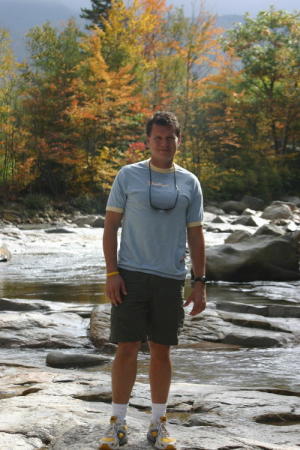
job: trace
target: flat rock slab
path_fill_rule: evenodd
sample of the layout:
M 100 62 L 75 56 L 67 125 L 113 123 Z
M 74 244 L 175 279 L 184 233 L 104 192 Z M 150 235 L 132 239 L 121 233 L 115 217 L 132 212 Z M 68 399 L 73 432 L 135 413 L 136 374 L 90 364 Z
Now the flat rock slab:
M 0 347 L 44 348 L 92 348 L 91 344 L 87 336 L 88 319 L 83 318 L 77 314 L 73 313 L 55 313 L 47 314 L 36 311 L 28 312 L 8 311 L 0 312 Z
M 300 341 L 300 328 L 298 318 L 282 319 L 278 318 L 274 319 L 265 317 L 261 314 L 271 314 L 271 306 L 261 307 L 253 307 L 249 305 L 240 304 L 236 303 L 224 302 L 224 306 L 220 301 L 217 306 L 220 310 L 216 310 L 212 307 L 208 306 L 204 312 L 192 318 L 187 314 L 182 332 L 179 341 L 179 347 L 192 347 L 196 345 L 206 350 L 205 342 L 209 342 L 212 347 L 216 348 L 218 344 L 227 345 L 233 349 L 240 347 L 258 347 L 262 348 L 286 346 L 295 344 Z M 90 330 L 90 339 L 96 347 L 102 349 L 108 341 L 109 337 L 110 309 L 110 305 L 101 305 L 94 308 L 91 315 Z M 283 315 L 286 312 L 283 306 L 279 305 L 278 314 L 282 310 Z M 297 316 L 297 312 L 295 310 L 288 312 Z M 230 311 L 232 307 L 232 312 L 225 313 L 222 311 Z M 237 314 L 234 312 L 243 312 L 243 314 Z M 286 308 L 298 308 L 288 306 Z
M 7 367 L 0 379 L 0 390 L 27 389 L 27 394 L 2 399 L 0 414 L 0 450 L 22 449 L 77 450 L 90 450 L 97 449 L 99 439 L 105 431 L 111 411 L 110 400 L 110 376 L 101 373 L 69 372 L 59 369 L 46 368 L 43 370 L 18 368 L 17 371 Z M 171 389 L 168 412 L 170 423 L 168 427 L 171 433 L 178 441 L 178 450 L 205 449 L 218 450 L 229 448 L 254 450 L 259 449 L 296 450 L 299 439 L 298 427 L 300 420 L 299 397 L 292 395 L 285 395 L 250 389 L 236 389 L 226 386 L 183 383 L 175 383 Z M 133 450 L 152 449 L 153 447 L 147 443 L 145 434 L 151 417 L 144 407 L 150 407 L 149 387 L 141 383 L 136 383 L 128 412 L 129 442 L 123 449 Z

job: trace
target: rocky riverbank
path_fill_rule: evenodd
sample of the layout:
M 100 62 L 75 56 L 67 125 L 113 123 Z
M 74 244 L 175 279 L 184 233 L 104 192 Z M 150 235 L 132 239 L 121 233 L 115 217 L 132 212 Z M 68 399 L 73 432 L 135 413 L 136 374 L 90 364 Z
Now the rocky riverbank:
M 108 343 L 109 306 L 105 305 L 100 306 L 67 304 L 43 301 L 0 299 L 0 349 L 22 350 L 23 355 L 9 358 L 0 355 L 0 446 L 1 450 L 25 449 L 82 450 L 96 449 L 98 440 L 106 426 L 110 410 L 111 393 L 109 376 L 101 368 L 111 363 L 114 346 Z M 211 385 L 184 383 L 174 383 L 169 402 L 170 428 L 180 443 L 179 449 L 184 450 L 237 448 L 246 449 L 296 449 L 299 444 L 300 403 L 298 391 L 271 387 L 267 385 L 257 388 Z M 229 350 L 236 351 L 243 347 L 295 346 L 300 341 L 299 324 L 300 307 L 294 305 L 258 307 L 223 301 L 220 305 L 211 304 L 203 314 L 193 318 L 188 315 L 178 348 L 173 350 L 175 354 L 185 348 L 195 348 L 205 351 Z M 125 448 L 136 450 L 152 448 L 146 443 L 144 430 L 148 427 L 150 402 L 148 386 L 138 382 L 130 401 L 128 421 L 131 431 L 131 442 Z M 34 349 L 41 351 L 39 361 L 30 361 L 30 353 Z
M 108 342 L 109 306 L 101 305 L 34 300 L 23 295 L 16 296 L 12 290 L 9 298 L 0 298 L 0 450 L 28 449 L 53 450 L 90 450 L 97 448 L 97 442 L 106 426 L 110 412 L 111 395 L 109 373 L 115 347 Z M 230 383 L 211 384 L 209 377 L 204 382 L 201 360 L 208 354 L 212 355 L 211 372 L 222 371 L 221 362 L 232 354 L 243 354 L 245 361 L 252 351 L 265 352 L 269 359 L 275 350 L 297 355 L 300 339 L 300 307 L 296 284 L 276 283 L 273 295 L 268 291 L 268 301 L 258 302 L 255 294 L 252 302 L 245 303 L 234 287 L 227 291 L 225 298 L 215 297 L 213 293 L 222 288 L 222 284 L 210 284 L 209 304 L 205 312 L 193 318 L 187 315 L 179 346 L 173 350 L 174 361 L 184 362 L 184 355 L 192 353 L 194 359 L 200 359 L 198 371 L 193 377 L 194 382 L 177 382 L 185 377 L 179 375 L 172 387 L 169 404 L 170 430 L 178 440 L 180 450 L 227 449 L 297 449 L 300 444 L 299 434 L 300 414 L 299 392 L 292 384 L 282 385 L 274 380 L 248 385 L 233 377 L 237 371 L 231 370 Z M 263 279 L 264 274 L 280 273 L 285 280 L 286 270 L 297 273 L 299 260 L 300 200 L 277 202 L 266 207 L 246 198 L 241 202 L 206 207 L 205 224 L 208 247 L 208 266 L 212 279 L 241 280 L 241 273 L 256 271 L 255 279 Z M 85 283 L 88 276 L 101 279 L 100 232 L 91 227 L 103 227 L 103 218 L 98 216 L 84 216 L 79 213 L 68 217 L 54 216 L 45 222 L 42 217 L 34 223 L 17 222 L 4 217 L 0 230 L 6 262 L 0 266 L 4 280 L 6 267 L 14 284 L 20 277 L 26 280 L 43 279 L 61 284 L 72 278 L 78 287 Z M 140 378 L 131 397 L 128 422 L 131 431 L 129 444 L 125 448 L 135 450 L 151 449 L 144 437 L 148 425 L 150 401 L 148 385 Z M 257 353 L 251 373 L 263 371 Z M 147 364 L 147 347 L 142 349 L 142 363 Z M 263 291 L 263 286 L 250 285 L 244 289 L 257 290 Z M 279 360 L 280 371 L 289 370 L 289 365 L 285 368 Z M 193 361 L 187 358 L 185 371 Z
M 2 396 L 0 418 L 0 445 L 2 450 L 11 450 L 19 448 L 23 450 L 41 449 L 64 450 L 97 450 L 97 443 L 106 426 L 110 412 L 111 390 L 108 376 L 100 373 L 87 373 L 79 370 L 69 371 L 58 369 L 23 367 L 14 367 L 4 368 L 0 366 L 1 374 L 0 387 Z M 172 386 L 169 403 L 169 429 L 177 439 L 181 450 L 225 449 L 229 448 L 242 449 L 265 449 L 290 450 L 299 448 L 299 435 L 298 428 L 300 416 L 299 401 L 299 394 L 278 390 L 271 392 L 265 387 L 256 390 L 248 389 L 235 389 L 231 387 L 182 383 L 177 383 Z M 150 402 L 148 388 L 140 383 L 136 383 L 128 414 L 128 423 L 130 430 L 129 443 L 124 449 L 137 450 L 152 449 L 144 437 L 149 421 L 149 408 Z

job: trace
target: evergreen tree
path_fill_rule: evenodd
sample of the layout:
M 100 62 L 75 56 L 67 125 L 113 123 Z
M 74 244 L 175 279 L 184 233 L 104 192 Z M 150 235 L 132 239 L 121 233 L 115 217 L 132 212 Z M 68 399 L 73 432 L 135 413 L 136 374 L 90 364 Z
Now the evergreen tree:
M 108 13 L 111 8 L 112 4 L 112 0 L 91 0 L 91 9 L 85 8 L 81 9 L 82 13 L 80 17 L 87 20 L 91 21 L 92 23 L 91 25 L 87 25 L 86 28 L 88 29 L 95 25 L 103 29 L 103 19 L 107 19 L 108 17 Z

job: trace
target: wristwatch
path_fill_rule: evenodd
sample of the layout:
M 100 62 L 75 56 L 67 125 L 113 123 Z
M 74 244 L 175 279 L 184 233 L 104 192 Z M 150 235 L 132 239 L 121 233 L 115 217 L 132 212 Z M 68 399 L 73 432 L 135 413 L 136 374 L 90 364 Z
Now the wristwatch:
M 192 280 L 194 283 L 197 282 L 201 282 L 205 284 L 207 281 L 207 279 L 205 275 L 197 277 L 196 277 Z

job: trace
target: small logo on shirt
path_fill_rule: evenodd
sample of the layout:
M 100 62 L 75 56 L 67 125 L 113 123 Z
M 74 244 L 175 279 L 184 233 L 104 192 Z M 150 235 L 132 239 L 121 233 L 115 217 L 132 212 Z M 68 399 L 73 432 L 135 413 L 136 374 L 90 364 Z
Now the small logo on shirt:
M 154 186 L 166 187 L 170 185 L 169 184 L 165 184 L 151 181 L 153 182 L 151 184 Z

